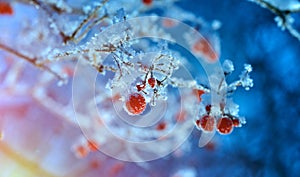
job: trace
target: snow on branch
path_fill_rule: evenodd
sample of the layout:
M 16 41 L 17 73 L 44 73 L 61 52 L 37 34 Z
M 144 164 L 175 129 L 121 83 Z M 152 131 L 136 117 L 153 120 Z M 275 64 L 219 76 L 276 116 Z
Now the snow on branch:
M 297 1 L 290 0 L 286 1 L 270 0 L 250 0 L 248 1 L 254 2 L 261 6 L 262 7 L 267 9 L 276 15 L 275 20 L 276 21 L 278 26 L 283 30 L 287 29 L 287 30 L 292 36 L 296 38 L 300 41 L 300 34 L 299 30 L 295 29 L 295 27 L 293 25 L 294 19 L 291 15 L 291 14 L 300 12 L 300 3 Z

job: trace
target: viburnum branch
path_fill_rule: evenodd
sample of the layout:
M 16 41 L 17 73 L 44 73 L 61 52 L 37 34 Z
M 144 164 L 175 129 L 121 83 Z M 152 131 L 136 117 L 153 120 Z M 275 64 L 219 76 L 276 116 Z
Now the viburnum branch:
M 256 3 L 265 8 L 269 10 L 276 15 L 278 19 L 277 20 L 278 24 L 282 27 L 283 31 L 285 29 L 287 29 L 289 33 L 300 41 L 300 32 L 292 26 L 291 14 L 294 13 L 299 13 L 300 11 L 300 7 L 293 9 L 287 9 L 283 10 L 268 2 L 264 0 L 249 0 Z
M 101 4 L 102 5 L 97 6 L 93 11 L 93 12 L 88 15 L 79 25 L 72 34 L 69 38 L 71 39 L 69 40 L 74 40 L 76 35 L 77 35 L 79 31 L 83 28 L 84 25 L 88 23 L 91 19 L 95 17 L 100 9 L 108 2 L 108 0 L 104 0 Z M 100 18 L 96 20 L 90 25 L 88 26 L 86 30 L 82 33 L 81 38 L 83 38 L 88 31 L 90 31 L 91 28 L 95 25 L 99 23 L 104 20 L 104 19 L 108 17 L 108 15 L 106 14 Z
M 72 34 L 71 39 L 76 43 L 77 43 L 82 40 L 91 29 L 96 25 L 100 23 L 105 19 L 108 18 L 108 14 L 106 14 L 104 15 L 96 20 L 95 20 L 88 26 L 86 28 L 81 34 L 82 35 L 79 35 L 76 39 L 75 37 L 78 32 L 77 30 L 77 32 Z M 76 30 L 81 28 L 83 27 L 77 27 L 77 29 Z
M 39 60 L 36 58 L 32 58 L 25 55 L 7 46 L 0 43 L 0 49 L 1 49 L 18 57 L 28 62 L 34 66 L 38 68 L 42 69 L 52 74 L 57 78 L 64 83 L 66 80 L 66 78 L 62 76 L 55 71 L 50 68 L 42 63 L 37 61 Z
M 79 32 L 84 26 L 85 25 L 94 18 L 96 17 L 98 12 L 109 0 L 105 0 L 90 13 L 79 25 L 73 32 L 71 35 L 68 35 L 60 29 L 59 28 L 56 22 L 53 17 L 53 14 L 50 9 L 54 8 L 53 7 L 49 9 L 47 5 L 45 3 L 38 0 L 29 0 L 29 2 L 35 5 L 44 11 L 48 17 L 50 21 L 59 32 L 59 34 L 62 38 L 64 43 L 66 44 L 67 42 L 72 41 L 75 43 L 77 43 L 82 40 L 81 39 L 85 37 L 86 34 L 90 31 L 92 27 L 98 24 L 108 17 L 108 15 L 106 14 L 92 22 L 81 34 L 77 39 L 76 36 Z

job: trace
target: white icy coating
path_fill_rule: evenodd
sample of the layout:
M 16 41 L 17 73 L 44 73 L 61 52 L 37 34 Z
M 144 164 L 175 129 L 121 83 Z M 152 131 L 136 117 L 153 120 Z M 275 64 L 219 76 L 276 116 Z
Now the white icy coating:
M 244 64 L 244 69 L 239 76 L 240 79 L 231 83 L 232 84 L 229 84 L 228 88 L 226 88 L 228 93 L 234 92 L 237 88 L 239 86 L 241 86 L 245 88 L 245 90 L 249 90 L 250 88 L 254 86 L 253 80 L 250 76 L 251 71 L 252 73 L 252 66 L 249 64 Z
M 251 86 L 252 88 L 254 84 L 253 83 L 253 79 L 250 78 L 249 73 L 252 72 L 252 66 L 248 64 L 246 64 L 244 65 L 245 71 L 244 70 L 240 76 L 239 75 L 241 83 L 243 87 L 247 90 L 249 90 Z
M 300 2 L 297 0 L 266 0 L 264 1 L 268 2 L 282 10 L 293 10 L 300 9 Z

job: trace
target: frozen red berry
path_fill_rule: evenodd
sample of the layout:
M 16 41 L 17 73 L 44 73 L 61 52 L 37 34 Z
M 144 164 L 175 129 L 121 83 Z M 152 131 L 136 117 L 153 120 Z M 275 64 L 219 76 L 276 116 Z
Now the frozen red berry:
M 219 119 L 217 125 L 217 129 L 220 134 L 230 134 L 232 132 L 233 128 L 233 122 L 230 118 L 226 117 L 223 117 Z
M 150 87 L 154 88 L 156 83 L 156 79 L 152 77 L 148 79 L 148 83 L 150 86 Z
M 145 84 L 140 84 L 136 85 L 137 90 L 140 91 L 145 89 Z
M 240 120 L 238 119 L 232 119 L 233 125 L 235 127 L 240 127 L 241 125 Z
M 207 113 L 210 113 L 211 111 L 211 105 L 209 104 L 210 105 L 206 105 L 205 109 Z
M 166 122 L 160 122 L 156 127 L 156 129 L 160 131 L 165 130 L 167 126 Z
M 13 8 L 11 6 L 8 2 L 0 2 L 0 16 L 1 14 L 6 15 L 11 15 L 15 12 L 13 12 Z
M 135 115 L 141 114 L 145 109 L 146 107 L 146 101 L 143 95 L 139 93 L 134 93 L 132 94 L 131 94 L 127 100 L 125 105 L 128 112 L 129 113 Z
M 210 132 L 214 130 L 215 122 L 215 118 L 213 116 L 205 115 L 203 116 L 197 121 L 196 122 L 197 126 L 202 130 L 208 132 Z

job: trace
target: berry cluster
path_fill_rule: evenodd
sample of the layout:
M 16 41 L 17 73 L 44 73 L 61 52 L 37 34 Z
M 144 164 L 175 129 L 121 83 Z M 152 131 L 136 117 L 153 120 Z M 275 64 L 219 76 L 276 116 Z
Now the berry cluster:
M 223 135 L 230 134 L 233 130 L 234 127 L 241 127 L 243 121 L 236 117 L 230 114 L 226 113 L 225 114 L 223 110 L 221 110 L 222 114 L 218 116 L 215 116 L 211 114 L 211 110 L 212 106 L 209 104 L 205 106 L 206 112 L 204 115 L 200 116 L 200 118 L 195 121 L 195 123 L 198 129 L 202 130 L 204 132 L 212 132 L 216 129 L 219 133 Z

